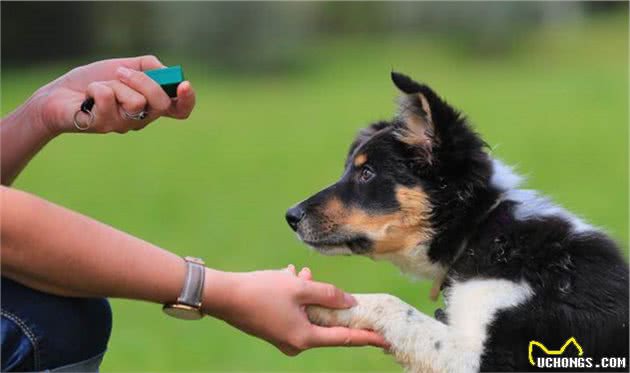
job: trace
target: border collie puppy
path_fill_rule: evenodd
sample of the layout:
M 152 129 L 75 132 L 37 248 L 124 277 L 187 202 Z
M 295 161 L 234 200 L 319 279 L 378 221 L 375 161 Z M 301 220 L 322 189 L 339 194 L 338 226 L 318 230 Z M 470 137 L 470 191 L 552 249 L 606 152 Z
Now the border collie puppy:
M 337 182 L 288 210 L 285 218 L 301 240 L 323 254 L 363 255 L 378 260 L 388 260 L 410 275 L 434 280 L 433 298 L 442 291 L 446 307 L 431 318 L 391 295 L 379 294 L 356 295 L 359 305 L 342 311 L 309 306 L 308 315 L 314 323 L 372 329 L 382 334 L 391 345 L 391 355 L 410 372 L 470 372 L 477 371 L 602 370 L 608 367 L 606 358 L 618 358 L 613 370 L 628 370 L 628 329 L 628 266 L 615 242 L 606 235 L 534 191 L 519 189 L 520 179 L 511 169 L 489 155 L 484 142 L 460 113 L 428 87 L 398 73 L 392 73 L 392 81 L 403 93 L 397 115 L 390 121 L 377 122 L 362 130 L 350 148 L 343 174 Z

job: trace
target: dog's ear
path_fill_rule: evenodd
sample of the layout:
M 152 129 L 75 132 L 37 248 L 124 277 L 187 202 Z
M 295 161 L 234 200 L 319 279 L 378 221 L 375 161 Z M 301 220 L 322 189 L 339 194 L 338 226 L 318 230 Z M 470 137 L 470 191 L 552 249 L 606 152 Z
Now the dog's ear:
M 457 112 L 445 102 L 430 88 L 413 80 L 404 74 L 392 72 L 391 77 L 394 84 L 403 93 L 399 101 L 398 117 L 400 127 L 397 131 L 397 135 L 400 141 L 412 146 L 417 146 L 427 154 L 427 161 L 431 162 L 434 147 L 439 146 L 442 139 L 440 126 L 446 126 L 449 122 L 458 117 Z

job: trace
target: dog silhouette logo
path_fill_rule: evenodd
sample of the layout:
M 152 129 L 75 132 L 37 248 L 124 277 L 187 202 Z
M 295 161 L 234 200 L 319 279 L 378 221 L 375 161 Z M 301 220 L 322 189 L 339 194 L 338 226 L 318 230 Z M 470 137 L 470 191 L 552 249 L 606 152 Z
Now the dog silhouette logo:
M 556 356 L 564 354 L 565 350 L 572 344 L 577 350 L 579 356 L 583 356 L 583 350 L 580 344 L 576 341 L 575 337 L 571 337 L 564 343 L 560 349 L 556 350 L 551 350 L 541 343 L 542 342 L 532 340 L 529 344 L 528 351 L 529 362 L 530 362 L 532 366 L 536 366 L 534 358 L 532 354 L 535 345 L 547 355 Z

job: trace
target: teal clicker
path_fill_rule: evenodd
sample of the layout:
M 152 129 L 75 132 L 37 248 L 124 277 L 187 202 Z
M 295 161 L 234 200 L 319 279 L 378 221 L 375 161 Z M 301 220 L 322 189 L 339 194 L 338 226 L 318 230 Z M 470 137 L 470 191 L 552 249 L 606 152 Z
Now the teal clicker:
M 177 97 L 177 87 L 184 79 L 183 69 L 182 69 L 181 65 L 177 65 L 169 67 L 145 71 L 144 73 L 154 80 L 162 87 L 169 97 Z

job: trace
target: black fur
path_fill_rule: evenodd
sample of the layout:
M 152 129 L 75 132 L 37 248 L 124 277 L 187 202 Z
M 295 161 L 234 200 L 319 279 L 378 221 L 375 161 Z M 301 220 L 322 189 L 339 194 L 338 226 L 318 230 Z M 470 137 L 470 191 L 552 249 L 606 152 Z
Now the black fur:
M 461 282 L 473 278 L 500 278 L 518 282 L 524 279 L 532 288 L 535 295 L 531 300 L 517 307 L 499 313 L 490 328 L 481 367 L 482 371 L 518 371 L 535 369 L 528 363 L 528 356 L 523 349 L 532 340 L 543 341 L 547 347 L 557 349 L 570 337 L 575 337 L 583 348 L 586 356 L 593 358 L 593 367 L 585 370 L 596 371 L 595 364 L 603 357 L 628 357 L 628 267 L 614 242 L 600 232 L 573 233 L 568 222 L 560 218 L 551 217 L 519 222 L 513 215 L 514 202 L 503 202 L 487 217 L 472 235 L 467 247 L 458 260 L 454 262 L 448 276 Z M 576 356 L 575 353 L 566 353 L 562 356 Z M 628 370 L 627 365 L 625 369 L 610 369 L 611 371 Z M 582 369 L 572 368 L 565 371 L 577 371 Z M 445 287 L 448 297 L 448 282 Z

